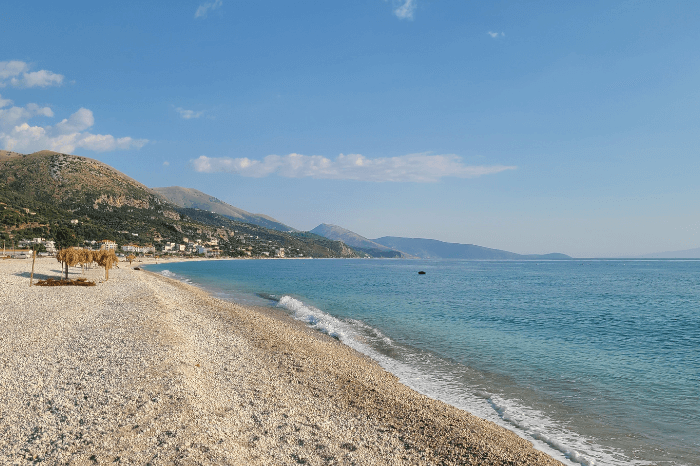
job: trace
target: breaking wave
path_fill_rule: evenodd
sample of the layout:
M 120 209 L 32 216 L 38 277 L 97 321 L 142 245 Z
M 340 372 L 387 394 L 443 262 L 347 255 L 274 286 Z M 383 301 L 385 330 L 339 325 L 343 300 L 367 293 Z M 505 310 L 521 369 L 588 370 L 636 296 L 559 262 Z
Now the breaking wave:
M 337 318 L 317 308 L 291 296 L 285 295 L 278 300 L 277 307 L 287 310 L 296 320 L 305 322 L 311 327 L 334 338 L 377 361 L 382 367 L 397 376 L 401 382 L 415 390 L 503 426 L 532 442 L 539 449 L 562 461 L 586 466 L 605 465 L 642 465 L 647 463 L 632 461 L 620 452 L 610 449 L 570 431 L 548 417 L 543 413 L 497 395 L 469 388 L 457 374 L 470 369 L 456 363 L 445 360 L 431 353 L 397 343 L 375 328 L 359 320 Z

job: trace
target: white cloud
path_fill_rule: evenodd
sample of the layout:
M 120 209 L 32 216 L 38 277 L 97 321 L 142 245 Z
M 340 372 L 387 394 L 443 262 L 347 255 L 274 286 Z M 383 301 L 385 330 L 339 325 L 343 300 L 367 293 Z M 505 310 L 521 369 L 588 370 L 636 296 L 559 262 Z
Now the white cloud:
M 210 10 L 212 11 L 221 7 L 222 5 L 222 0 L 215 0 L 212 2 L 207 2 L 200 5 L 197 9 L 194 16 L 196 18 L 206 18 Z
M 129 137 L 117 138 L 111 135 L 94 134 L 84 131 L 94 125 L 94 116 L 91 110 L 81 108 L 69 117 L 52 126 L 41 126 L 28 124 L 30 119 L 38 116 L 53 117 L 55 113 L 48 107 L 41 107 L 35 104 L 29 104 L 24 107 L 18 107 L 14 106 L 7 108 L 13 102 L 0 98 L 0 146 L 7 150 L 27 153 L 47 149 L 63 152 L 70 153 L 79 148 L 100 152 L 121 149 L 139 148 L 149 142 L 145 139 L 133 139 Z
M 28 120 L 33 117 L 38 116 L 53 117 L 54 115 L 52 111 L 49 107 L 41 107 L 36 104 L 31 103 L 24 107 L 19 107 L 13 106 L 8 108 L 4 108 L 13 104 L 12 100 L 4 99 L 0 96 L 0 134 L 4 130 L 20 124 Z
M 6 61 L 0 63 L 0 87 L 4 87 L 9 83 L 13 86 L 22 88 L 39 87 L 57 86 L 63 83 L 64 76 L 47 70 L 42 70 L 29 72 L 29 65 L 21 61 Z
M 195 119 L 201 117 L 204 113 L 204 111 L 200 111 L 196 112 L 192 110 L 189 110 L 180 107 L 176 108 L 176 110 L 180 115 L 181 118 L 186 119 Z
M 465 166 L 457 155 L 443 155 L 413 154 L 395 157 L 369 159 L 359 154 L 340 155 L 334 160 L 321 156 L 309 156 L 293 153 L 285 156 L 269 155 L 261 161 L 247 158 L 210 158 L 203 155 L 191 161 L 195 171 L 204 173 L 227 172 L 250 177 L 263 177 L 273 174 L 290 178 L 342 179 L 381 182 L 387 181 L 400 182 L 435 182 L 444 177 L 470 178 L 515 169 L 515 166 Z
M 94 134 L 87 131 L 95 122 L 93 113 L 89 109 L 81 108 L 69 117 L 51 126 L 41 126 L 28 123 L 35 117 L 54 117 L 53 111 L 49 108 L 30 103 L 23 107 L 14 106 L 12 100 L 4 99 L 0 95 L 0 147 L 17 152 L 31 152 L 47 149 L 63 152 L 72 152 L 77 148 L 83 148 L 94 151 L 109 151 L 119 149 L 139 148 L 149 142 L 145 139 L 134 139 L 130 137 L 116 138 L 112 135 Z M 22 61 L 0 61 L 0 87 L 5 87 L 8 83 L 13 86 L 22 88 L 43 87 L 62 84 L 64 76 L 46 70 L 30 71 L 30 66 Z
M 168 161 L 164 161 L 163 164 L 164 167 L 168 167 L 170 164 L 170 162 Z
M 19 61 L 8 61 L 6 62 L 0 62 L 0 81 L 17 76 L 24 72 L 28 70 L 28 66 L 25 62 Z
M 487 34 L 491 36 L 492 38 L 496 38 L 505 36 L 504 32 L 499 32 L 501 33 L 489 31 L 488 32 Z
M 412 20 L 417 4 L 417 0 L 402 0 L 398 2 L 394 0 L 392 2 L 395 8 L 394 13 L 398 18 L 403 19 Z
M 64 133 L 80 132 L 94 125 L 94 118 L 93 114 L 89 109 L 81 108 L 67 119 L 63 120 L 59 123 L 55 127 L 59 132 Z

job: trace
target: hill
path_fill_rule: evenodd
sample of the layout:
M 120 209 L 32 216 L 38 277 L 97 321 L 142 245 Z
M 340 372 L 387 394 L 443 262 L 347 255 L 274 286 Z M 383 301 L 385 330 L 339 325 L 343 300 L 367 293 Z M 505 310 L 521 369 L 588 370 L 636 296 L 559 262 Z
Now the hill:
M 82 245 L 84 241 L 109 239 L 121 245 L 132 243 L 140 245 L 153 244 L 159 251 L 167 242 L 215 245 L 224 256 L 260 256 L 273 255 L 283 247 L 287 255 L 321 257 L 357 257 L 357 253 L 342 243 L 315 235 L 271 230 L 262 226 L 240 222 L 205 210 L 189 209 L 175 205 L 161 195 L 104 163 L 88 158 L 48 151 L 43 151 L 28 155 L 4 152 L 0 153 L 0 238 L 11 245 L 22 239 L 41 237 L 57 241 L 59 246 Z
M 523 255 L 506 251 L 469 244 L 449 243 L 431 239 L 395 237 L 384 237 L 372 240 L 339 226 L 330 224 L 321 224 L 309 232 L 340 241 L 372 257 L 434 258 L 451 259 L 513 260 L 536 259 L 571 259 L 567 255 L 556 253 L 540 255 Z
M 253 214 L 224 202 L 215 197 L 209 195 L 193 188 L 185 188 L 177 186 L 154 188 L 153 190 L 175 205 L 186 208 L 194 208 L 208 211 L 222 215 L 236 221 L 258 225 L 270 229 L 282 231 L 298 231 L 293 228 L 278 221 L 268 216 L 260 214 Z
M 400 252 L 378 243 L 370 240 L 356 233 L 336 225 L 328 224 L 323 223 L 309 232 L 334 240 L 341 241 L 357 250 L 362 252 L 372 257 L 403 257 L 404 255 Z
M 557 253 L 540 255 L 523 255 L 501 250 L 488 248 L 471 244 L 449 243 L 431 239 L 394 237 L 383 237 L 372 241 L 414 256 L 423 258 L 466 259 L 497 260 L 549 259 L 569 259 L 570 257 L 566 255 Z

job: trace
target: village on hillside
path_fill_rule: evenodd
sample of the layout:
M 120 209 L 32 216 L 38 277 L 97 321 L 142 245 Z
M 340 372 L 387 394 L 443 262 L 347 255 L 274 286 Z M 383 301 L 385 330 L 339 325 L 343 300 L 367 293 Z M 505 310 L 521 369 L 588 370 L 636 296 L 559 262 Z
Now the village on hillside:
M 209 238 L 205 241 L 198 239 L 191 240 L 186 237 L 179 243 L 166 241 L 160 243 L 157 247 L 152 244 L 140 245 L 133 243 L 124 244 L 120 245 L 111 239 L 95 240 L 85 240 L 82 249 L 91 250 L 113 250 L 120 257 L 125 257 L 132 254 L 136 256 L 165 256 L 198 257 L 216 258 L 222 256 L 218 238 Z M 3 244 L 2 256 L 12 258 L 31 258 L 35 250 L 38 256 L 55 256 L 58 251 L 55 241 L 38 237 L 20 240 L 15 245 Z M 279 247 L 273 247 L 263 251 L 255 250 L 252 245 L 237 248 L 241 255 L 249 257 L 276 257 L 281 258 L 285 257 L 285 248 Z M 240 240 L 245 244 L 245 239 Z

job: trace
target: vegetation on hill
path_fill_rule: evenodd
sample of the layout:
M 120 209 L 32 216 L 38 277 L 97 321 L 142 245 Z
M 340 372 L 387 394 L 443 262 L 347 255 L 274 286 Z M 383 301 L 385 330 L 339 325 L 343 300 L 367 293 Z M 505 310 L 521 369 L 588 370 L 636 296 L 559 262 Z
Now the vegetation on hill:
M 317 236 L 271 230 L 261 226 L 238 222 L 226 217 L 203 210 L 183 208 L 173 204 L 154 191 L 103 163 L 88 158 L 46 151 L 28 155 L 0 153 L 0 239 L 12 246 L 22 239 L 40 237 L 56 241 L 58 247 L 82 246 L 85 241 L 111 240 L 119 244 L 154 245 L 159 252 L 166 243 L 197 243 L 219 249 L 221 255 L 250 257 L 259 256 L 274 256 L 283 248 L 286 256 L 322 257 L 357 257 L 357 253 L 341 243 Z

